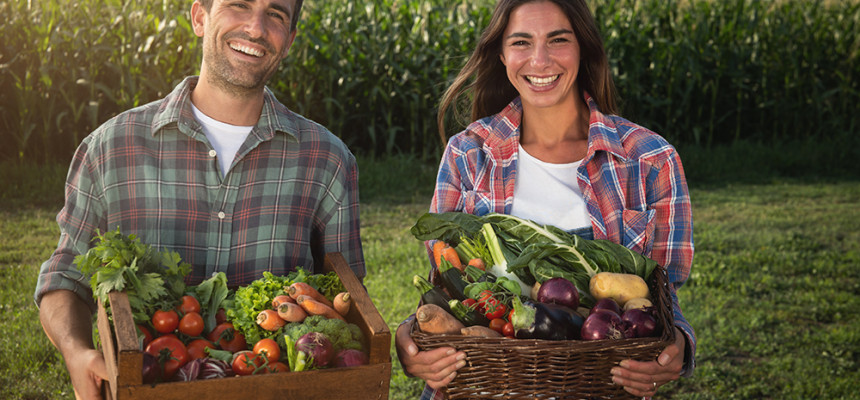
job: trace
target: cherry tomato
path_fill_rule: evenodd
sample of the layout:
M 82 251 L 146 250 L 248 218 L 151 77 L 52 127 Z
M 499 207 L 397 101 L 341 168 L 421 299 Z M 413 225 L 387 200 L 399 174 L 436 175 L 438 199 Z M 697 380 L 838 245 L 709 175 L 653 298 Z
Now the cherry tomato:
M 229 322 L 225 322 L 217 325 L 209 334 L 208 339 L 214 343 L 217 343 L 220 348 L 234 353 L 248 349 L 247 343 L 243 334 L 235 330 L 233 324 Z
M 145 349 L 148 344 L 154 339 L 153 335 L 149 328 L 142 324 L 137 324 L 137 328 L 139 333 L 138 337 L 141 345 L 140 348 Z
M 464 300 L 461 303 L 472 309 L 476 309 L 477 305 L 477 301 L 476 300 L 471 298 L 468 298 Z
M 221 308 L 216 312 L 215 319 L 216 317 L 216 325 L 221 324 L 225 322 L 227 322 L 227 318 L 225 309 Z
M 273 362 L 269 363 L 267 370 L 270 372 L 274 373 L 285 372 L 289 372 L 289 368 L 285 363 L 278 361 L 277 362 Z
M 507 323 L 504 319 L 500 318 L 496 318 L 489 321 L 489 328 L 496 331 L 500 333 L 503 333 L 503 328 L 506 323 Z
M 278 361 L 280 358 L 281 352 L 279 347 L 276 341 L 270 338 L 263 338 L 256 343 L 253 348 L 253 353 L 260 355 L 264 353 L 266 354 L 266 358 L 270 363 Z
M 195 312 L 189 312 L 182 317 L 179 323 L 178 329 L 182 333 L 191 337 L 195 337 L 200 336 L 204 329 L 205 323 L 202 317 L 199 313 Z
M 506 306 L 493 296 L 495 295 L 489 289 L 481 291 L 477 300 L 478 304 L 482 304 L 484 308 L 484 316 L 490 320 L 504 317 L 508 310 Z
M 156 357 L 158 361 L 163 367 L 164 376 L 165 380 L 170 380 L 175 374 L 189 359 L 186 347 L 176 336 L 166 335 L 154 339 L 147 347 L 145 351 L 150 354 Z
M 248 350 L 238 351 L 234 356 L 231 367 L 233 371 L 236 375 L 249 375 L 253 374 L 257 367 L 261 366 L 263 361 L 261 356 L 259 356 Z
M 179 317 L 176 311 L 172 310 L 165 311 L 163 310 L 159 310 L 154 313 L 151 321 L 154 328 L 157 332 L 165 334 L 175 331 L 179 324 Z
M 207 348 L 216 349 L 216 347 L 211 341 L 204 339 L 194 339 L 186 346 L 189 357 L 189 361 L 201 358 L 205 358 L 209 357 L 205 350 Z
M 502 332 L 502 334 L 506 337 L 512 338 L 515 337 L 514 327 L 513 326 L 511 322 L 507 322 L 503 327 Z
M 179 307 L 179 311 L 183 314 L 186 314 L 191 312 L 200 313 L 201 311 L 201 306 L 198 300 L 194 297 L 190 295 L 186 295 L 181 298 L 182 302 Z

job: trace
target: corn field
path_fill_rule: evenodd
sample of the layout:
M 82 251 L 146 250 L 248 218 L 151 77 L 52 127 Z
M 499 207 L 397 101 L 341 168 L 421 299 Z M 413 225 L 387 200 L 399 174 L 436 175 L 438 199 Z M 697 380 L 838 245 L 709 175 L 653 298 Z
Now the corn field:
M 711 146 L 746 140 L 764 143 L 811 139 L 835 143 L 833 147 L 853 139 L 860 122 L 860 1 L 654 0 L 590 1 L 604 38 L 623 105 L 621 114 L 666 136 L 672 143 Z M 0 161 L 67 162 L 80 140 L 105 120 L 122 111 L 162 97 L 186 75 L 197 73 L 200 61 L 199 39 L 193 35 L 188 20 L 191 0 L 1 0 L 0 9 L 0 107 Z M 406 154 L 436 158 L 441 150 L 434 115 L 440 95 L 468 56 L 491 13 L 491 0 L 340 0 L 305 2 L 297 40 L 270 87 L 288 107 L 327 126 L 358 154 Z

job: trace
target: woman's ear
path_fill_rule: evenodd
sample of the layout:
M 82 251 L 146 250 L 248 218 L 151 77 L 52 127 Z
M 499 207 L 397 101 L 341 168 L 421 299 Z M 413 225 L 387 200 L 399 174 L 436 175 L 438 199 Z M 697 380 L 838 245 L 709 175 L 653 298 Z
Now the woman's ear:
M 506 61 L 503 53 L 501 53 L 500 52 L 499 57 L 503 65 L 506 65 Z
M 206 11 L 202 5 L 199 1 L 195 1 L 192 5 L 191 12 L 191 21 L 193 29 L 195 35 L 199 37 L 203 37 L 205 30 L 204 28 L 207 15 Z

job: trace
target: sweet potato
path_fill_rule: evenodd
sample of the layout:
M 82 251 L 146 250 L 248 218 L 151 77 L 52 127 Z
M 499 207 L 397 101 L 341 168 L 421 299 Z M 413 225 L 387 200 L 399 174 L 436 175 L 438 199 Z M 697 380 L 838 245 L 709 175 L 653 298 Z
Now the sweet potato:
M 439 306 L 434 304 L 424 304 L 417 309 L 416 316 L 416 320 L 421 331 L 432 334 L 450 334 L 455 335 L 461 333 L 461 329 L 465 328 L 464 324 L 451 314 L 446 311 Z
M 631 274 L 604 272 L 600 272 L 592 277 L 590 281 L 589 290 L 592 296 L 598 300 L 605 298 L 610 298 L 614 300 L 622 307 L 631 299 L 636 298 L 649 298 L 649 290 L 647 285 L 643 279 L 637 275 Z
M 639 308 L 644 308 L 651 307 L 653 304 L 649 299 L 645 298 L 634 298 L 627 301 L 623 307 L 623 310 L 626 311 L 630 309 Z
M 485 337 L 488 338 L 502 337 L 503 335 L 497 331 L 485 326 L 477 325 L 466 327 L 461 329 L 461 334 L 467 336 Z

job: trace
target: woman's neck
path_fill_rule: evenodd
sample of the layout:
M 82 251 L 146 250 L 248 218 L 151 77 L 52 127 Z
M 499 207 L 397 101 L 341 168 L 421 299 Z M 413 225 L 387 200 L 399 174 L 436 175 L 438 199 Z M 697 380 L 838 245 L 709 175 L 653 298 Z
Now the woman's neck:
M 572 100 L 550 108 L 540 108 L 524 106 L 520 134 L 520 143 L 529 154 L 543 161 L 551 163 L 567 163 L 577 161 L 584 157 L 587 149 L 589 120 L 590 116 L 588 107 L 580 96 L 572 96 Z

